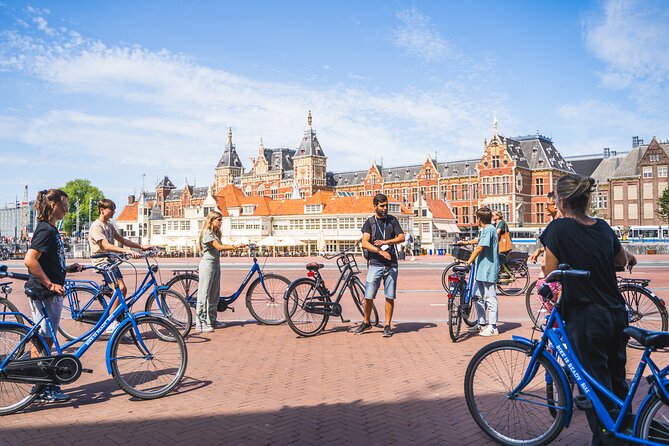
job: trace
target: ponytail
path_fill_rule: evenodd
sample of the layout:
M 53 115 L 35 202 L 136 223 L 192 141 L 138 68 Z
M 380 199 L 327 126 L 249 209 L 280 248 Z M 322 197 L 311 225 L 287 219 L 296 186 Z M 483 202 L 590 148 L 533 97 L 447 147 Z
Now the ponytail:
M 37 220 L 40 221 L 47 221 L 49 220 L 55 206 L 60 203 L 63 197 L 68 197 L 67 193 L 59 189 L 51 189 L 47 190 L 43 190 L 38 192 L 34 206 Z

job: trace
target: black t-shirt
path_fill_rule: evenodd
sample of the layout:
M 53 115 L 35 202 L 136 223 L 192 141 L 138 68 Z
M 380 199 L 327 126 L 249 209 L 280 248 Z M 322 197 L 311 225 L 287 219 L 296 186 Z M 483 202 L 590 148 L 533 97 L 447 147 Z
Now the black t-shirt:
M 66 267 L 64 253 L 64 246 L 57 228 L 52 225 L 48 222 L 44 221 L 38 223 L 29 247 L 42 253 L 38 261 L 44 272 L 51 282 L 61 285 L 64 284 L 66 275 L 65 270 Z M 26 288 L 35 288 L 46 289 L 32 274 L 26 284 Z
M 624 301 L 617 287 L 617 282 L 614 264 L 614 259 L 621 249 L 620 242 L 610 226 L 604 220 L 596 219 L 595 225 L 584 225 L 571 218 L 560 218 L 551 222 L 540 236 L 541 243 L 545 246 L 556 256 L 560 263 L 567 263 L 574 269 L 591 271 L 590 277 L 582 279 L 572 279 L 566 282 L 565 307 L 565 315 L 569 312 L 583 308 L 591 304 L 598 304 L 609 308 L 624 309 Z
M 397 218 L 389 214 L 385 218 L 380 219 L 375 216 L 366 220 L 362 228 L 362 232 L 370 234 L 370 241 L 373 245 L 374 240 L 389 240 L 396 237 L 403 232 Z M 388 251 L 391 255 L 391 260 L 387 260 L 379 254 L 370 251 L 369 254 L 368 264 L 376 266 L 398 266 L 396 245 L 391 245 Z M 376 225 L 373 231 L 372 224 Z

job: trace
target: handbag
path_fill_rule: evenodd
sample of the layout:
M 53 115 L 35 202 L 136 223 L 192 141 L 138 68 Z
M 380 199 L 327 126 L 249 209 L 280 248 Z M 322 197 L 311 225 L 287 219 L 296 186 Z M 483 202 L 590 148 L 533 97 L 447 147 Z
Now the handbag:
M 513 246 L 509 232 L 505 224 L 505 230 L 500 236 L 498 243 L 498 250 L 500 253 L 504 253 L 508 252 L 512 250 Z

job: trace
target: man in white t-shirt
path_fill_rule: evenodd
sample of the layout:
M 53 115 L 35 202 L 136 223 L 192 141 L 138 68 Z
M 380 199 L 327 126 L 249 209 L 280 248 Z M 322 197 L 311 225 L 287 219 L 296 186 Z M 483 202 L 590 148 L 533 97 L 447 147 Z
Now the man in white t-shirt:
M 140 254 L 135 251 L 125 249 L 121 246 L 145 250 L 151 249 L 152 245 L 141 245 L 125 238 L 119 234 L 111 220 L 115 212 L 116 206 L 112 200 L 108 199 L 101 199 L 98 204 L 100 217 L 92 223 L 89 232 L 89 243 L 91 251 L 91 255 L 95 254 L 108 252 L 119 253 L 127 253 L 131 254 L 133 258 L 138 258 Z M 119 290 L 126 297 L 127 289 L 118 267 L 112 272 L 118 280 Z M 94 265 L 103 263 L 107 260 L 103 258 L 91 259 Z M 112 332 L 118 324 L 116 321 L 107 328 L 107 332 Z M 114 304 L 111 310 L 113 312 L 119 304 L 118 300 Z M 122 246 L 114 245 L 114 241 L 119 242 Z M 108 285 L 113 286 L 113 282 Z

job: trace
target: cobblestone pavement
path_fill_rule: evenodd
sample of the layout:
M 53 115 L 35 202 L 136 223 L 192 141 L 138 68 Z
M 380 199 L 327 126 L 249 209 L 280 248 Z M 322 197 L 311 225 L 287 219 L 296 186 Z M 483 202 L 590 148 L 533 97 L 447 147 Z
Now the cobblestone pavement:
M 134 400 L 118 388 L 104 368 L 104 342 L 98 341 L 83 358 L 84 365 L 95 371 L 63 389 L 73 397 L 69 402 L 49 405 L 35 404 L 20 413 L 0 418 L 0 437 L 5 444 L 17 445 L 80 444 L 173 444 L 183 441 L 187 444 L 272 445 L 348 444 L 449 445 L 481 445 L 490 443 L 471 418 L 465 404 L 462 385 L 465 369 L 472 355 L 489 340 L 473 337 L 454 344 L 449 340 L 444 308 L 437 305 L 443 301 L 443 292 L 439 291 L 438 265 L 431 269 L 405 270 L 397 312 L 396 334 L 391 338 L 382 338 L 380 327 L 358 337 L 347 332 L 360 320 L 352 307 L 346 306 L 343 311 L 354 320 L 349 323 L 331 320 L 323 334 L 312 338 L 298 338 L 286 325 L 269 327 L 245 321 L 242 302 L 237 303 L 238 312 L 224 314 L 230 325 L 211 334 L 193 335 L 188 339 L 189 361 L 187 376 L 178 392 L 161 399 L 150 401 Z M 514 315 L 500 325 L 500 339 L 510 338 L 514 334 L 530 336 L 530 326 L 522 320 L 522 299 L 503 300 L 501 315 Z M 555 444 L 575 445 L 588 443 L 589 433 L 583 413 L 576 412 L 571 426 L 563 431 Z M 669 280 L 657 267 L 647 266 L 638 276 L 652 276 L 658 289 L 666 290 Z M 275 269 L 292 279 L 303 274 L 296 269 Z M 28 305 L 16 291 L 12 297 L 24 310 Z M 223 271 L 224 290 L 235 287 L 225 280 L 233 273 Z M 412 314 L 426 314 L 432 317 L 413 318 Z

